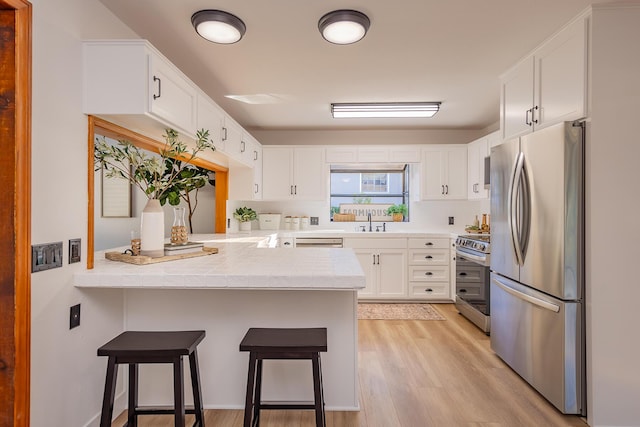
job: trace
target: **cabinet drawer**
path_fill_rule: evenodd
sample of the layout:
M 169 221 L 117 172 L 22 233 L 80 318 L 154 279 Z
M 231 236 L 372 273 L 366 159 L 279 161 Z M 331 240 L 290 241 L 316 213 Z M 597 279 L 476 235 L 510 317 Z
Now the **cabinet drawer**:
M 478 284 L 457 283 L 456 288 L 456 293 L 462 296 L 469 297 L 484 297 L 483 286 Z
M 483 274 L 485 274 L 485 267 L 479 266 L 477 267 L 466 267 L 463 269 L 457 269 L 456 274 L 456 283 L 478 283 L 483 282 L 484 279 Z
M 450 248 L 450 239 L 446 238 L 409 238 L 409 248 L 426 248 L 430 249 L 435 248 Z
M 443 283 L 421 284 L 411 283 L 410 290 L 410 297 L 435 298 L 439 299 L 444 298 L 449 298 L 449 283 Z
M 407 238 L 344 238 L 344 246 L 348 248 L 373 249 L 406 249 L 407 245 Z
M 413 249 L 409 251 L 409 265 L 448 265 L 449 261 L 450 251 L 447 249 Z
M 431 282 L 435 281 L 440 282 L 449 280 L 449 266 L 436 266 L 424 266 L 426 267 L 410 266 L 409 269 L 409 281 L 427 281 Z

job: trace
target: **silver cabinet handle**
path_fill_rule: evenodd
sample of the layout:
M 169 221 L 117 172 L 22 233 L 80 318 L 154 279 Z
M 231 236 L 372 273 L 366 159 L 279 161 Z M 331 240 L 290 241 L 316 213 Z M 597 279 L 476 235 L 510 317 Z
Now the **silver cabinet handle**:
M 227 139 L 227 129 L 228 128 L 224 127 L 222 129 L 224 136 L 222 137 L 222 141 L 226 141 Z
M 241 141 L 241 147 L 240 151 L 241 153 L 245 152 L 245 142 L 243 141 Z
M 445 192 L 444 188 L 444 185 L 442 185 L 442 190 L 441 194 L 445 195 L 443 194 L 445 194 L 444 190 Z
M 532 113 L 532 109 L 527 109 L 529 110 L 526 110 L 525 120 L 525 124 L 531 127 L 532 123 L 529 119 L 529 114 Z
M 297 185 L 295 185 L 293 186 L 294 190 L 294 195 L 297 195 Z
M 445 185 L 446 191 L 446 193 L 444 194 L 448 195 L 449 194 L 448 185 Z
M 540 107 L 536 106 L 532 109 L 532 123 L 537 124 L 539 123 L 538 118 L 540 113 L 538 112 L 539 108 Z
M 434 244 L 431 242 L 427 242 L 426 241 L 425 246 L 431 246 Z
M 295 194 L 293 192 L 293 185 L 291 185 L 290 188 L 290 195 L 291 195 Z
M 158 83 L 158 94 L 153 94 L 153 99 L 155 100 L 161 97 L 161 79 L 155 76 L 153 76 L 153 80 L 154 82 L 157 81 Z
M 426 291 L 424 292 L 429 292 L 427 293 L 432 292 L 433 292 L 433 289 L 432 288 L 428 288 L 424 290 Z
M 258 153 L 255 149 L 254 151 L 254 161 L 257 161 L 258 159 Z
M 259 186 L 256 182 L 254 185 L 255 186 L 255 190 L 254 192 L 256 195 L 259 191 Z
M 375 254 L 372 255 L 373 261 L 372 265 L 376 265 L 376 261 Z
M 433 259 L 433 256 L 429 255 L 425 256 L 425 259 Z
M 380 260 L 379 256 L 381 255 L 377 254 L 379 255 L 376 255 L 377 259 L 377 264 L 380 265 Z
M 433 274 L 433 273 L 429 271 L 430 272 L 425 272 L 425 275 L 428 276 L 432 276 Z

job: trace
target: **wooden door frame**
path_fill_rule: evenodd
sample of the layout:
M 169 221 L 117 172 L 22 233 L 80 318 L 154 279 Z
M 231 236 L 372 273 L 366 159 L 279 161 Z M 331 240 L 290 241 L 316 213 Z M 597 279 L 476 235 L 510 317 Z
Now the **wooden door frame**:
M 0 360 L 0 386 L 1 403 L 0 407 L 0 426 L 24 427 L 29 425 L 30 403 L 31 278 L 31 81 L 32 51 L 31 44 L 32 6 L 27 0 L 0 0 L 0 13 L 10 13 L 14 15 L 13 40 L 6 39 L 1 42 L 13 49 L 14 64 L 6 75 L 13 74 L 0 89 L 7 102 L 0 112 L 0 129 L 5 137 L 0 161 L 6 168 L 0 176 L 0 187 L 10 189 L 5 200 L 11 206 L 3 206 L 0 210 L 4 227 L 0 228 L 1 249 L 3 261 L 0 265 L 0 313 L 3 325 L 10 326 L 0 331 Z

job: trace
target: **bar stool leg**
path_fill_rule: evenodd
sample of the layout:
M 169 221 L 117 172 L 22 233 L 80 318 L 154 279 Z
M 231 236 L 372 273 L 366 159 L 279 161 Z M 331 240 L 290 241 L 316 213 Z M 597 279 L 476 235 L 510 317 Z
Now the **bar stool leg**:
M 134 363 L 129 364 L 129 380 L 128 403 L 128 418 L 127 427 L 137 427 L 137 414 L 136 410 L 138 407 L 138 365 Z
M 101 416 L 100 427 L 110 427 L 113 411 L 117 373 L 116 357 L 110 356 L 108 359 L 104 392 Z
M 192 387 L 194 402 L 195 418 L 196 422 L 193 427 L 204 427 L 205 425 L 203 411 L 202 397 L 200 383 L 199 368 L 197 356 L 197 350 L 193 349 L 195 350 L 189 355 L 189 359 L 191 376 Z
M 316 427 L 326 427 L 326 423 L 324 409 L 324 403 L 322 382 L 320 364 L 320 360 L 319 353 L 313 353 L 312 358 L 313 379 L 314 385 L 314 395 Z
M 244 420 L 243 427 L 251 427 L 251 417 L 253 406 L 252 402 L 254 391 L 255 374 L 256 364 L 256 356 L 254 352 L 250 352 L 248 372 L 246 395 L 245 404 L 244 416 Z
M 257 360 L 257 366 L 255 387 L 254 402 L 254 416 L 253 425 L 258 427 L 260 422 L 261 400 L 262 373 L 263 363 L 263 359 L 259 358 Z
M 180 356 L 174 358 L 173 364 L 174 374 L 174 412 L 175 410 L 174 423 L 175 427 L 185 427 L 185 410 L 184 401 L 183 378 L 183 366 L 182 357 Z

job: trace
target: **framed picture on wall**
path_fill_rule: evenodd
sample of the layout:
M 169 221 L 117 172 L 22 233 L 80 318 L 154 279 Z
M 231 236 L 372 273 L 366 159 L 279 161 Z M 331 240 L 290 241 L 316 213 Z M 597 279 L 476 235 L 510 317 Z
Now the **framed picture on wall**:
M 126 179 L 118 177 L 107 177 L 104 169 L 102 169 L 101 180 L 101 216 L 109 218 L 127 218 L 132 216 L 132 184 Z

